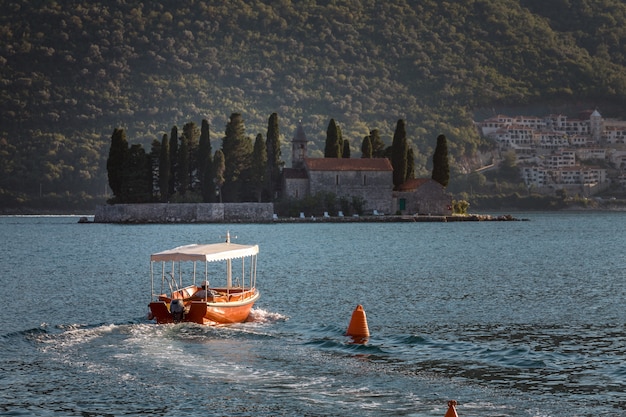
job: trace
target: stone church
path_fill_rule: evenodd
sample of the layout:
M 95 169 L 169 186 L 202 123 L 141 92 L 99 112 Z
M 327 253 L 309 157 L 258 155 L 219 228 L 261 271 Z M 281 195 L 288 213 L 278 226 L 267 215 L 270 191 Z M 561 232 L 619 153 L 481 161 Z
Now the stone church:
M 388 158 L 307 158 L 307 139 L 300 122 L 292 142 L 292 168 L 283 168 L 283 195 L 292 198 L 301 198 L 321 192 L 332 192 L 339 198 L 361 198 L 364 202 L 364 214 L 393 214 L 397 213 L 408 214 L 450 214 L 451 199 L 442 186 L 430 179 L 406 181 L 406 187 L 394 191 L 393 182 L 393 168 Z

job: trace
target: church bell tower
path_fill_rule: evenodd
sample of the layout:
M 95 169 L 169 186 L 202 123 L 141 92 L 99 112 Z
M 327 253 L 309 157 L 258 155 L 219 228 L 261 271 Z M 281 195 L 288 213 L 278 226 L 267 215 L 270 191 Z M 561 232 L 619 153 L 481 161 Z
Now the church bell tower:
M 304 160 L 307 156 L 307 140 L 303 129 L 301 119 L 298 123 L 297 131 L 292 141 L 292 168 L 304 168 Z

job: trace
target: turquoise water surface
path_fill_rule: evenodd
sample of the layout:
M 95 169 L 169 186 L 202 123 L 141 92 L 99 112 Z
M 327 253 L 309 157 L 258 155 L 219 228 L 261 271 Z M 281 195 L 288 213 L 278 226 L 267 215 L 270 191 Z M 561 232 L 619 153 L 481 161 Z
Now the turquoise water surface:
M 0 415 L 72 416 L 444 416 L 449 398 L 458 400 L 458 416 L 564 417 L 626 415 L 626 213 L 517 213 L 525 222 L 172 225 L 131 225 L 77 224 L 78 217 L 0 217 L 2 248 L 1 279 L 4 296 L 0 316 Z M 249 323 L 217 328 L 186 324 L 157 326 L 145 318 L 150 297 L 149 254 L 181 244 L 220 242 L 228 229 L 238 243 L 260 244 L 258 285 L 262 294 Z M 344 335 L 353 309 L 360 303 L 366 311 L 371 337 L 365 345 L 355 344 Z

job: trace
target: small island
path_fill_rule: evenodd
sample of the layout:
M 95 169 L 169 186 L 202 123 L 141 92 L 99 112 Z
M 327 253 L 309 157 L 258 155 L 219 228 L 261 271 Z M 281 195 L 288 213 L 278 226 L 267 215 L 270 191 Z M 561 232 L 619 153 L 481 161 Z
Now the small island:
M 97 207 L 94 218 L 94 223 L 143 224 L 176 223 L 312 223 L 316 222 L 323 223 L 392 222 L 449 222 L 472 221 L 515 221 L 520 220 L 508 214 L 494 216 L 482 214 L 452 215 L 421 214 L 411 215 L 388 215 L 381 213 L 373 213 L 347 216 L 340 212 L 332 215 L 328 213 L 305 215 L 304 211 L 298 216 L 278 216 L 274 211 L 274 205 L 270 203 L 204 203 L 172 204 L 157 203 L 153 204 L 134 204 L 102 205 Z M 80 223 L 87 222 L 81 216 Z

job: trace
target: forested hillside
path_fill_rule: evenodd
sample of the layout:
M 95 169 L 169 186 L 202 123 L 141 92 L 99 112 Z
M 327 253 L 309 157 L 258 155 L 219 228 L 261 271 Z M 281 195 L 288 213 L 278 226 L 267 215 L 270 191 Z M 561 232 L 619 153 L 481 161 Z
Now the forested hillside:
M 465 159 L 484 145 L 471 125 L 475 111 L 510 105 L 565 104 L 601 108 L 605 116 L 621 116 L 618 104 L 626 99 L 626 7 L 618 0 L 467 0 L 461 1 L 357 0 L 335 1 L 244 0 L 222 1 L 172 0 L 155 1 L 13 0 L 0 3 L 0 206 L 48 195 L 102 195 L 107 188 L 105 164 L 114 128 L 125 128 L 130 143 L 142 143 L 146 149 L 173 127 L 208 119 L 214 148 L 219 148 L 230 113 L 242 113 L 248 135 L 265 134 L 269 115 L 278 112 L 284 157 L 301 118 L 314 156 L 322 156 L 327 123 L 334 117 L 353 149 L 352 157 L 360 157 L 360 143 L 371 129 L 378 129 L 384 141 L 390 145 L 396 120 L 405 118 L 408 140 L 414 145 L 418 174 L 426 172 L 439 133 L 447 136 L 453 170 L 468 170 Z

